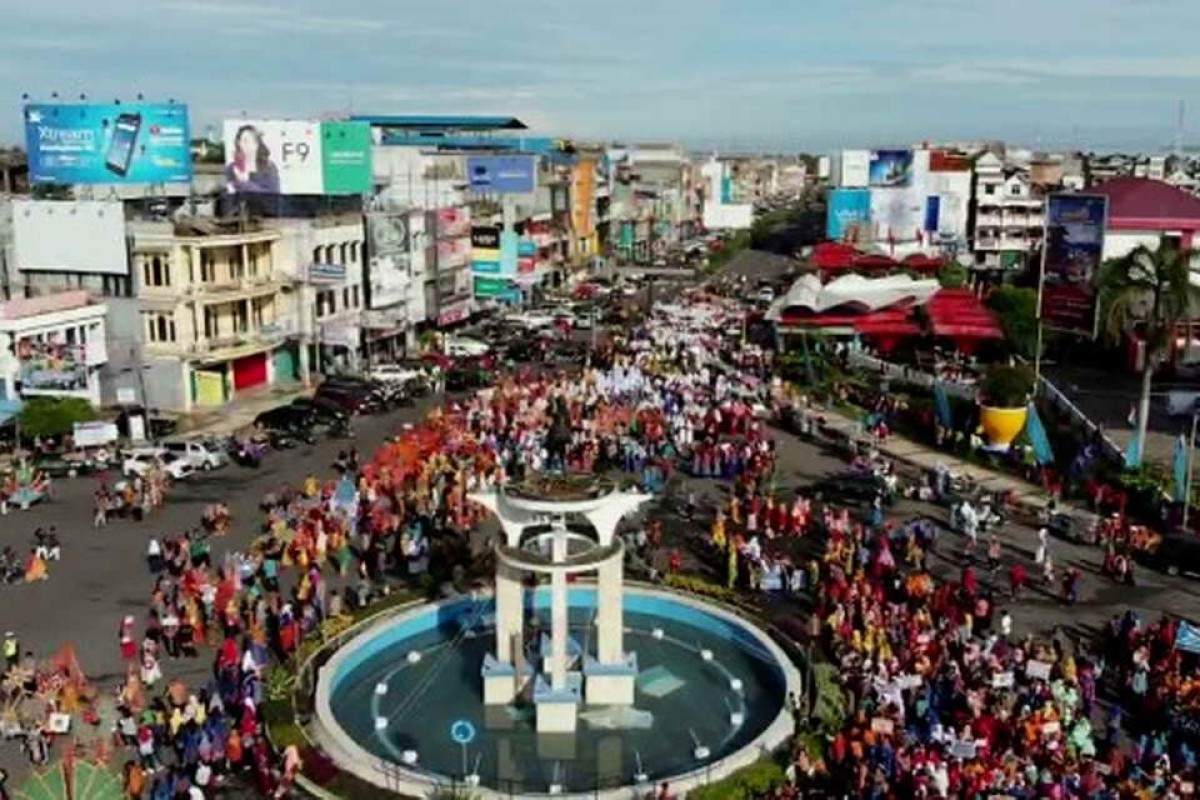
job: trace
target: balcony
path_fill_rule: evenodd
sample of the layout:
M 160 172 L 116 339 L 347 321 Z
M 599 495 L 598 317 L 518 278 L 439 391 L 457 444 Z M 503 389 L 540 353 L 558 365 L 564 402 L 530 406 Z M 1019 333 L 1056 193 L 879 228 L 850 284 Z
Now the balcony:
M 240 297 L 260 296 L 277 292 L 284 283 L 280 276 L 272 273 L 245 276 L 237 278 L 227 278 L 210 282 L 194 283 L 184 289 L 184 294 L 194 300 L 205 301 L 222 302 Z

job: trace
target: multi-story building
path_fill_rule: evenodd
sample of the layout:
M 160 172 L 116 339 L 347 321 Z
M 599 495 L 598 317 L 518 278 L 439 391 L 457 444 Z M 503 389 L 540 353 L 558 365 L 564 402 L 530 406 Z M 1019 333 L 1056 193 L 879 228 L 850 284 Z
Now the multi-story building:
M 413 221 L 423 223 L 423 239 L 416 242 L 413 249 L 413 259 L 423 259 L 423 269 L 414 261 L 413 276 L 419 276 L 422 272 L 427 276 L 424 292 L 424 304 L 426 316 L 430 316 L 429 309 L 435 309 L 432 319 L 440 328 L 456 324 L 469 318 L 474 309 L 471 257 L 472 252 L 471 241 L 472 211 L 468 205 L 441 208 L 424 213 L 423 219 Z
M 80 397 L 98 405 L 101 401 L 101 370 L 108 360 L 105 321 L 107 309 L 104 303 L 93 301 L 86 290 L 76 290 L 0 302 L 0 399 L 36 396 Z
M 294 279 L 283 270 L 294 261 L 292 254 L 282 251 L 283 232 L 253 220 L 186 219 L 176 222 L 130 222 L 131 264 L 137 291 L 143 355 L 136 380 L 144 390 L 145 405 L 180 411 L 223 405 L 244 392 L 296 379 L 302 331 L 289 322 L 288 310 L 294 306 Z
M 973 245 L 976 269 L 1007 270 L 1024 268 L 1040 245 L 1044 224 L 1044 196 L 1035 192 L 1027 170 L 1007 166 L 1001 156 L 986 150 L 975 160 L 975 179 L 973 209 Z
M 294 286 L 294 291 L 287 294 L 278 309 L 274 326 L 268 328 L 268 335 L 289 337 L 303 343 L 294 362 L 290 364 L 282 354 L 276 361 L 275 383 L 296 380 L 310 381 L 312 374 L 357 367 L 363 332 L 361 315 L 365 305 L 364 271 L 365 235 L 361 213 L 336 214 L 300 218 L 272 219 L 262 222 L 266 229 L 278 231 L 281 236 L 277 252 L 276 274 L 285 287 Z
M 700 230 L 700 205 L 705 194 L 696 169 L 682 149 L 674 145 L 651 144 L 631 146 L 613 146 L 607 154 L 611 194 L 606 210 L 608 214 L 609 248 L 622 260 L 646 262 L 659 257 Z

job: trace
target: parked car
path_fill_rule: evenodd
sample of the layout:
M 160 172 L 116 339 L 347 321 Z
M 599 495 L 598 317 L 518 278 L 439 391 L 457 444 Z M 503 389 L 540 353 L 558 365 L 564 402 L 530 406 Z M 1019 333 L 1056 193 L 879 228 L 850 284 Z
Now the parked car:
M 122 473 L 128 478 L 144 476 L 153 466 L 165 471 L 174 480 L 182 480 L 193 474 L 195 470 L 190 462 L 167 450 L 155 447 L 156 448 L 140 448 L 128 452 L 122 464 Z
M 447 337 L 444 348 L 445 354 L 454 358 L 465 357 L 482 356 L 487 354 L 492 350 L 489 344 L 478 340 L 466 337 Z
M 383 405 L 381 399 L 374 390 L 361 386 L 342 385 L 325 383 L 318 388 L 314 398 L 335 404 L 348 414 L 366 414 L 375 413 L 383 409 Z
M 349 416 L 340 405 L 326 398 L 313 396 L 296 398 L 291 402 L 291 407 L 307 412 L 311 416 L 311 421 L 317 424 L 332 425 L 348 424 Z
M 162 443 L 162 448 L 184 460 L 190 462 L 194 470 L 209 471 L 223 467 L 229 463 L 228 455 L 224 450 L 207 442 L 197 439 L 173 440 Z
M 1156 547 L 1145 556 L 1145 560 L 1154 568 L 1173 576 L 1185 573 L 1200 575 L 1200 538 L 1189 535 L 1167 535 L 1162 538 Z
M 311 429 L 315 422 L 313 414 L 310 410 L 291 405 L 282 405 L 261 413 L 254 418 L 254 426 L 270 431 L 295 432 Z
M 414 381 L 424 379 L 424 373 L 414 366 L 398 364 L 381 364 L 372 368 L 368 374 L 371 379 L 380 383 L 406 385 Z
M 99 467 L 92 460 L 73 456 L 60 452 L 41 452 L 34 455 L 31 461 L 32 468 L 52 478 L 64 478 L 90 474 Z
M 533 309 L 525 311 L 515 312 L 505 316 L 505 320 L 518 325 L 528 330 L 534 330 L 554 326 L 556 319 L 556 313 L 554 309 Z

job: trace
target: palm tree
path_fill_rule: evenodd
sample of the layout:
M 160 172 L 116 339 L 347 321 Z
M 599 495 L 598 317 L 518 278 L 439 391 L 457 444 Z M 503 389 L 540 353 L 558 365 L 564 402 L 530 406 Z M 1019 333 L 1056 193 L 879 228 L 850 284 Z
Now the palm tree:
M 1154 250 L 1142 245 L 1123 257 L 1107 261 L 1101 266 L 1098 281 L 1102 332 L 1115 343 L 1127 332 L 1137 326 L 1146 344 L 1136 431 L 1138 463 L 1143 455 L 1153 377 L 1168 352 L 1178 324 L 1191 318 L 1192 303 L 1200 298 L 1200 294 L 1190 281 L 1190 264 L 1193 254 L 1190 250 L 1166 246 Z

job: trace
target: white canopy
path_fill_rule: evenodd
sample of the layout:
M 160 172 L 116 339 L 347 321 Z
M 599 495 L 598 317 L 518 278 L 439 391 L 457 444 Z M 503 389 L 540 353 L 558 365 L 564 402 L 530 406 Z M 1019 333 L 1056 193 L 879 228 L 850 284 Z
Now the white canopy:
M 914 279 L 907 275 L 894 275 L 876 278 L 869 278 L 856 274 L 844 275 L 823 285 L 816 274 L 808 274 L 800 277 L 786 293 L 772 304 L 766 315 L 767 320 L 778 321 L 786 309 L 804 310 L 819 314 L 837 308 L 860 312 L 871 312 L 897 305 L 923 305 L 939 290 L 937 279 Z

